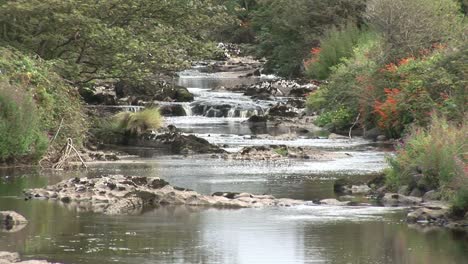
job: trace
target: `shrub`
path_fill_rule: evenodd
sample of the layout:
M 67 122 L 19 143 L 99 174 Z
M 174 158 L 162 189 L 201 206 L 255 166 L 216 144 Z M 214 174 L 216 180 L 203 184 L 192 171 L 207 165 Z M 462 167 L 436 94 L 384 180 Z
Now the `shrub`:
M 414 0 L 410 1 L 404 0 L 369 0 L 367 3 L 367 9 L 365 15 L 373 28 L 383 36 L 387 47 L 386 52 L 390 61 L 410 55 L 418 56 L 420 50 L 430 48 L 435 43 L 445 43 L 450 40 L 459 38 L 463 33 L 463 17 L 460 12 L 460 4 L 452 0 Z
M 160 114 L 159 109 L 153 108 L 149 108 L 135 113 L 129 112 L 123 112 L 118 114 L 114 116 L 114 120 L 116 123 L 118 129 L 130 135 L 140 135 L 150 129 L 156 129 L 162 126 L 162 118 Z
M 338 64 L 344 58 L 349 58 L 353 53 L 353 48 L 358 42 L 360 35 L 360 30 L 354 24 L 349 24 L 341 29 L 334 27 L 320 40 L 320 48 L 313 48 L 311 51 L 311 58 L 305 62 L 306 72 L 306 76 L 310 78 L 321 79 L 323 80 L 328 78 L 332 70 L 332 67 Z
M 351 111 L 345 107 L 340 107 L 338 109 L 322 113 L 315 121 L 315 124 L 322 127 L 327 126 L 330 130 L 334 131 L 338 131 L 343 130 L 351 126 L 355 118 L 355 117 Z
M 47 139 L 41 130 L 36 106 L 32 99 L 31 93 L 26 92 L 22 92 L 20 88 L 12 86 L 5 82 L 0 82 L 0 162 L 5 161 L 14 161 L 20 158 L 26 158 L 36 160 L 40 158 L 45 152 L 47 148 Z
M 24 97 L 27 102 L 29 99 L 28 109 L 31 109 L 31 116 L 35 117 L 37 121 L 37 128 L 34 132 L 53 138 L 57 135 L 49 149 L 50 152 L 60 149 L 65 143 L 68 138 L 72 138 L 77 146 L 80 146 L 87 130 L 87 124 L 84 118 L 83 109 L 80 97 L 75 89 L 69 85 L 52 70 L 53 65 L 44 61 L 27 56 L 11 48 L 0 47 L 0 81 L 5 85 L 14 87 L 16 96 Z M 43 149 L 46 144 L 47 139 L 39 137 Z M 10 120 L 8 126 L 17 126 L 21 124 L 13 124 L 19 121 Z M 23 106 L 17 105 L 23 110 Z
M 468 130 L 466 122 L 460 124 L 450 123 L 444 118 L 433 114 L 429 128 L 414 127 L 401 145 L 397 147 L 396 156 L 388 158 L 389 168 L 386 173 L 387 175 L 387 184 L 395 190 L 400 186 L 404 185 L 424 187 L 427 191 L 431 189 L 441 189 L 441 190 L 446 199 L 452 199 L 457 192 L 465 192 L 468 187 L 466 171 L 468 159 L 466 155 L 468 148 L 466 137 Z M 415 182 L 416 175 L 422 177 Z
M 282 147 L 278 148 L 274 149 L 274 150 L 278 155 L 283 156 L 287 156 L 288 154 L 289 153 L 287 148 L 285 147 Z
M 465 188 L 462 189 L 455 193 L 452 203 L 451 212 L 453 216 L 461 218 L 465 216 L 466 212 L 468 212 L 468 189 L 465 185 Z

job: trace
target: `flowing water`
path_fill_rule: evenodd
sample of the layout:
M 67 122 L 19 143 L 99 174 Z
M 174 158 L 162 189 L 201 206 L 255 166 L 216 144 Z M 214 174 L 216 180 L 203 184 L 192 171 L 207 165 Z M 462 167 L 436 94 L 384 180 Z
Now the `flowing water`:
M 0 170 L 0 210 L 15 210 L 31 221 L 24 229 L 14 233 L 0 232 L 0 250 L 17 251 L 26 259 L 45 259 L 67 263 L 296 263 L 464 263 L 468 257 L 468 240 L 466 235 L 439 229 L 422 230 L 409 226 L 403 221 L 405 212 L 401 209 L 374 207 L 303 206 L 299 207 L 225 210 L 179 206 L 158 208 L 136 216 L 109 216 L 78 211 L 56 202 L 36 200 L 24 201 L 20 193 L 24 188 L 41 187 L 71 177 L 111 173 L 162 177 L 174 185 L 193 189 L 206 195 L 218 191 L 249 192 L 259 194 L 266 193 L 281 197 L 309 200 L 335 197 L 333 190 L 333 180 L 348 174 L 358 178 L 385 169 L 384 156 L 390 154 L 388 150 L 362 139 L 344 140 L 328 140 L 321 134 L 306 135 L 293 140 L 259 136 L 244 122 L 251 109 L 266 111 L 270 102 L 252 100 L 240 94 L 225 93 L 209 89 L 256 80 L 230 78 L 209 74 L 201 74 L 191 71 L 181 77 L 180 84 L 187 86 L 196 96 L 196 102 L 183 107 L 192 110 L 194 105 L 208 104 L 215 109 L 220 105 L 229 105 L 232 110 L 229 115 L 206 115 L 209 109 L 200 113 L 189 112 L 189 116 L 167 118 L 166 123 L 175 125 L 186 133 L 193 133 L 233 152 L 244 146 L 271 144 L 283 144 L 291 146 L 309 146 L 326 151 L 346 153 L 346 158 L 335 160 L 240 161 L 213 159 L 206 155 L 187 157 L 162 155 L 151 149 L 127 147 L 127 151 L 139 154 L 141 158 L 124 160 L 114 163 L 93 164 L 87 171 L 60 172 L 42 171 L 34 169 Z M 269 135 L 279 135 L 291 132 L 286 129 L 266 128 Z

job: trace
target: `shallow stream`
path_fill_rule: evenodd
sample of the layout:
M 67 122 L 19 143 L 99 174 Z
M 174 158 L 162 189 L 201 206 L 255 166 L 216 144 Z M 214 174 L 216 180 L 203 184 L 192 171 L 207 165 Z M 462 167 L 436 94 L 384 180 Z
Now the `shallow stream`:
M 332 180 L 347 175 L 357 177 L 381 171 L 385 166 L 385 155 L 391 155 L 389 151 L 363 139 L 343 140 L 329 140 L 316 135 L 306 135 L 293 140 L 258 137 L 244 121 L 249 113 L 226 117 L 187 116 L 167 118 L 167 124 L 173 124 L 187 133 L 193 133 L 232 152 L 244 146 L 271 144 L 283 144 L 291 146 L 311 146 L 326 151 L 347 153 L 347 158 L 325 161 L 298 160 L 276 161 L 238 161 L 213 159 L 207 155 L 189 157 L 160 155 L 152 149 L 130 148 L 126 150 L 141 155 L 141 158 L 92 165 L 87 171 L 63 172 L 41 171 L 34 169 L 0 170 L 0 210 L 15 210 L 31 221 L 25 228 L 15 233 L 0 232 L 0 250 L 20 252 L 24 259 L 43 259 L 68 263 L 250 263 L 465 263 L 468 258 L 468 241 L 466 236 L 439 229 L 420 230 L 404 223 L 404 210 L 378 207 L 299 206 L 301 207 L 226 210 L 188 207 L 163 207 L 135 216 L 109 216 L 77 211 L 57 202 L 36 200 L 24 201 L 21 193 L 23 189 L 53 184 L 65 178 L 99 174 L 118 174 L 162 177 L 174 185 L 193 189 L 198 192 L 208 194 L 218 191 L 246 192 L 258 194 L 266 193 L 281 197 L 309 200 L 335 197 Z M 239 109 L 268 108 L 268 102 L 255 102 L 244 96 L 210 90 L 219 86 L 252 81 L 207 74 L 198 74 L 192 71 L 181 76 L 180 84 L 189 87 L 198 101 L 203 100 L 214 104 L 236 104 Z M 277 135 L 291 132 L 269 128 L 270 135 Z

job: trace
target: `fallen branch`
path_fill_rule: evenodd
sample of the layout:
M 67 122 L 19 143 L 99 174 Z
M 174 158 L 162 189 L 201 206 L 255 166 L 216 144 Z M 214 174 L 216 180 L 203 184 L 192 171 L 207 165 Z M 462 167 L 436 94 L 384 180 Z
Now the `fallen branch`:
M 77 155 L 80 160 L 83 167 L 87 169 L 87 167 L 79 152 L 77 150 L 73 145 L 73 141 L 70 137 L 69 139 L 68 137 L 66 145 L 63 147 L 59 153 L 61 154 L 58 160 L 53 166 L 54 169 L 59 169 L 57 170 L 63 169 L 68 159 L 72 157 L 72 152 L 73 152 Z

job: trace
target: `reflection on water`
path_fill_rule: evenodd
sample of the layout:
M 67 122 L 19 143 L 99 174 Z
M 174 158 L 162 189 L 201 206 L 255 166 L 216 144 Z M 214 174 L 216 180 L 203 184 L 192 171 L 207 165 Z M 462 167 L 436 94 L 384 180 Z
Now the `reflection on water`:
M 163 207 L 138 216 L 109 216 L 74 212 L 56 203 L 44 201 L 25 201 L 12 198 L 0 198 L 0 207 L 7 209 L 15 209 L 31 220 L 26 228 L 15 234 L 0 233 L 0 250 L 18 251 L 27 258 L 43 258 L 70 263 L 251 263 L 434 263 L 465 263 L 467 241 L 455 237 L 450 232 L 439 230 L 425 233 L 409 228 L 406 224 L 398 221 L 402 213 L 381 209 L 354 209 L 316 206 L 312 207 L 224 210 L 182 207 Z
M 2 179 L 0 186 L 0 209 L 5 210 L 15 210 L 27 217 L 31 222 L 24 229 L 16 233 L 0 233 L 0 250 L 18 251 L 27 258 L 42 258 L 69 263 L 271 263 L 463 263 L 467 254 L 468 241 L 466 237 L 458 238 L 447 230 L 435 230 L 425 233 L 409 227 L 402 220 L 404 212 L 385 208 L 306 206 L 283 208 L 224 210 L 189 207 L 162 207 L 138 216 L 109 216 L 77 212 L 53 201 L 25 201 L 17 196 L 23 188 L 38 187 L 57 182 L 63 178 L 113 172 L 135 175 L 157 176 L 162 174 L 172 182 L 207 193 L 219 190 L 249 190 L 256 193 L 271 190 L 279 196 L 312 199 L 333 196 L 332 183 L 326 175 L 316 178 L 294 173 L 284 177 L 279 173 L 250 175 L 236 165 L 224 175 L 207 169 L 203 175 L 203 162 L 198 170 L 193 161 L 168 159 L 159 162 L 147 163 L 103 165 L 92 168 L 88 171 L 53 174 L 45 172 L 1 170 Z M 191 179 L 188 173 L 188 168 L 192 168 Z

